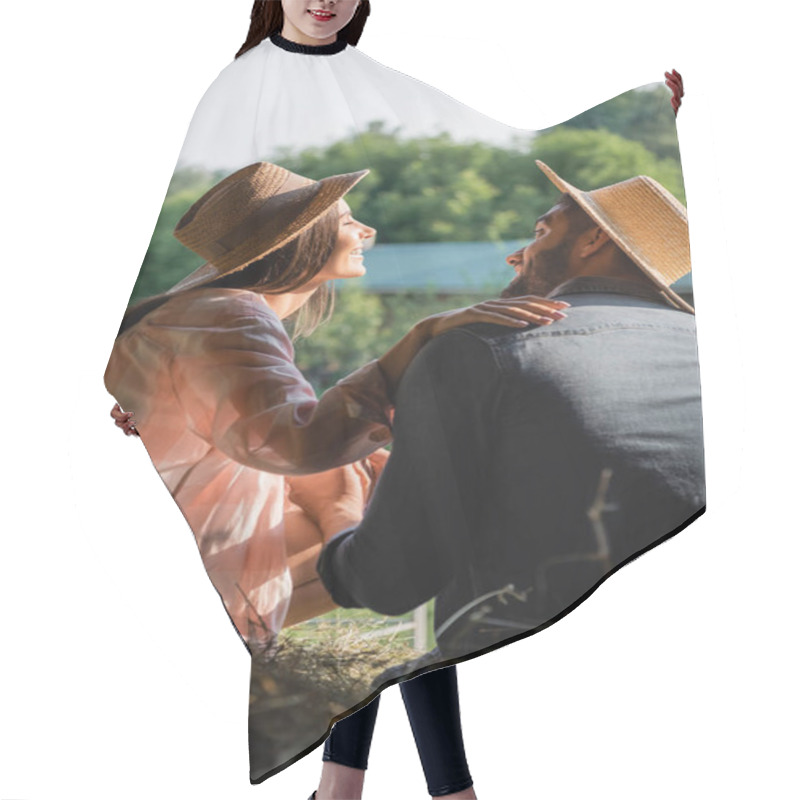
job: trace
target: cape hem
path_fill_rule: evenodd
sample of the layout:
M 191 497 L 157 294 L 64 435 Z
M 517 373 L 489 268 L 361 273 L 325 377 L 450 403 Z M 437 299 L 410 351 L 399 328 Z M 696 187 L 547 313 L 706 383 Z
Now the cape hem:
M 620 569 L 679 533 L 705 513 L 707 505 L 703 505 L 699 510 L 674 529 L 619 564 L 611 570 L 589 590 L 561 612 L 535 628 L 463 656 L 437 661 L 435 668 L 427 665 L 414 670 L 400 677 L 394 678 L 381 684 L 380 688 L 372 693 L 361 703 L 355 706 L 338 718 L 343 718 L 359 710 L 369 704 L 384 690 L 403 681 L 412 679 L 426 672 L 462 663 L 536 634 L 557 622 L 573 611 L 594 593 L 603 583 Z M 289 760 L 258 778 L 249 777 L 251 785 L 258 785 L 292 765 L 319 747 L 328 738 L 334 723 L 339 720 L 333 720 L 324 736 Z M 424 660 L 424 656 L 417 660 Z

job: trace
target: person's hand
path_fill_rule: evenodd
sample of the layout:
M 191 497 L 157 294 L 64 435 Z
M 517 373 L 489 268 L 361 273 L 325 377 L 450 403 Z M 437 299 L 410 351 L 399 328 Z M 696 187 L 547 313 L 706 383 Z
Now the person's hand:
M 488 300 L 466 308 L 452 310 L 429 317 L 422 321 L 428 328 L 429 335 L 434 337 L 459 326 L 477 322 L 498 324 L 521 329 L 531 324 L 547 325 L 566 316 L 562 311 L 570 305 L 562 301 L 552 300 L 533 295 L 528 295 L 513 298 Z
M 391 454 L 386 448 L 381 448 L 369 456 L 364 460 L 368 465 L 367 470 L 371 472 L 371 484 L 369 493 L 367 499 L 367 504 L 372 496 L 375 486 L 387 463 Z
M 364 460 L 323 472 L 305 476 L 291 476 L 286 479 L 289 486 L 289 500 L 301 508 L 320 528 L 325 541 L 340 531 L 357 525 L 363 516 L 364 509 L 372 490 L 375 470 L 368 458 Z
M 681 103 L 681 99 L 684 95 L 683 83 L 682 76 L 674 69 L 670 72 L 665 72 L 665 83 L 669 89 L 673 92 L 673 96 L 671 102 L 676 117 Z
M 128 436 L 133 435 L 140 436 L 133 420 L 133 412 L 123 412 L 118 402 L 111 410 L 111 417 L 115 420 L 115 424 Z

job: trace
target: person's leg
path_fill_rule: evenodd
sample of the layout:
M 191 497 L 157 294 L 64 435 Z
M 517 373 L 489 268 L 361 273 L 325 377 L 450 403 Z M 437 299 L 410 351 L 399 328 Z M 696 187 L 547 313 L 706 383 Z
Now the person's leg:
M 471 788 L 473 784 L 466 758 L 461 727 L 456 668 L 452 666 L 422 674 L 414 679 L 400 683 L 400 687 L 425 775 L 431 797 L 471 798 L 476 796 Z
M 322 774 L 315 800 L 359 800 L 361 796 L 371 743 L 378 711 L 380 696 L 377 696 L 372 702 L 360 710 L 336 723 L 324 745 Z

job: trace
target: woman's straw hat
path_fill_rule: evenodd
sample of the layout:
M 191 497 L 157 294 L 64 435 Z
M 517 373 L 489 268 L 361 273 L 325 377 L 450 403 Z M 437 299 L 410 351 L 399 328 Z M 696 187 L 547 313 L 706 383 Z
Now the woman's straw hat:
M 313 225 L 367 174 L 369 170 L 333 176 L 316 181 L 297 175 L 275 164 L 259 162 L 240 169 L 217 184 L 191 206 L 175 228 L 174 235 L 184 245 L 207 260 L 204 265 L 170 289 L 169 293 L 195 288 L 224 275 L 237 271 L 287 244 Z
M 619 247 L 656 285 L 669 302 L 682 310 L 693 312 L 693 308 L 671 289 L 670 285 L 691 271 L 687 215 L 685 207 L 666 189 L 650 177 L 640 176 L 602 188 L 586 192 L 579 190 L 562 179 L 547 165 L 537 159 L 536 164 L 559 190 L 570 195 L 580 206 L 609 236 Z

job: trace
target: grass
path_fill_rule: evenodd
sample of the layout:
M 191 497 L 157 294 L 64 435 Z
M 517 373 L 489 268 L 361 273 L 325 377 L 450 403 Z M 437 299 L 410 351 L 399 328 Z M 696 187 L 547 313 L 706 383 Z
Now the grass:
M 412 622 L 413 613 L 392 617 L 379 614 L 368 609 L 350 609 L 338 608 L 313 620 L 293 626 L 285 631 L 286 635 L 293 638 L 316 639 L 318 630 L 325 630 L 325 626 L 353 623 L 358 625 L 364 635 L 381 630 L 390 630 L 396 625 Z M 426 605 L 427 625 L 426 649 L 430 649 L 435 643 L 433 622 L 434 612 L 434 604 L 432 600 Z M 405 643 L 413 648 L 413 630 L 409 629 L 388 634 Z
M 341 610 L 324 616 L 317 624 L 295 626 L 279 634 L 274 652 L 270 657 L 254 657 L 252 662 L 250 692 L 250 749 L 252 778 L 258 778 L 322 739 L 327 733 L 331 719 L 363 702 L 370 693 L 373 680 L 387 668 L 411 659 L 420 654 L 403 639 L 402 633 L 391 633 L 384 637 L 366 638 L 365 634 L 385 627 L 385 617 L 360 610 Z

